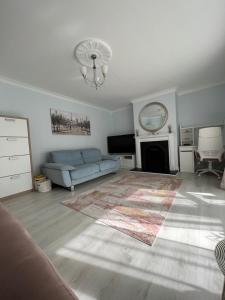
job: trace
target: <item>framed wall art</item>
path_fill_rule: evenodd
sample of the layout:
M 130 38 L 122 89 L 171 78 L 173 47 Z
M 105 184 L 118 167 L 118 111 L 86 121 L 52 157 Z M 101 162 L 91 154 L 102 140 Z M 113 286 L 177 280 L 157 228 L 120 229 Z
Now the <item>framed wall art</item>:
M 51 107 L 50 111 L 51 121 L 52 134 L 67 135 L 91 135 L 90 120 L 88 116 L 73 112 L 67 112 L 57 109 L 52 109 Z

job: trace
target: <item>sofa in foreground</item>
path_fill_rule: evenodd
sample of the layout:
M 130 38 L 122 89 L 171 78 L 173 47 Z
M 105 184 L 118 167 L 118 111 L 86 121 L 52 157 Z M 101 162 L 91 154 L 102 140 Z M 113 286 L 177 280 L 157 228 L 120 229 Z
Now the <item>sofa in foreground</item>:
M 86 148 L 88 149 L 66 150 L 54 151 L 49 154 L 49 162 L 44 164 L 42 167 L 42 172 L 54 183 L 67 188 L 74 190 L 74 186 L 76 185 L 90 180 L 107 174 L 117 172 L 120 167 L 120 160 L 119 156 L 115 156 L 109 155 L 106 156 L 101 154 L 100 150 L 95 148 Z
M 63 280 L 47 257 L 37 245 L 33 241 L 28 233 L 20 223 L 4 208 L 2 204 L 0 204 L 0 283 L 0 299 L 5 300 L 78 300 L 75 294 Z

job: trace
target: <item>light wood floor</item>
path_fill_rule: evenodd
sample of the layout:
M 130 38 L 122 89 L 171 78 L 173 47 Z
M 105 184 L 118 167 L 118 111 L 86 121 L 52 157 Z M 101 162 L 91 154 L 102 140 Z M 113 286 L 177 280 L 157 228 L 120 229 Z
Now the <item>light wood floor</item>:
M 222 291 L 223 277 L 218 268 L 215 260 L 213 250 L 217 241 L 223 238 L 225 221 L 225 191 L 219 189 L 219 183 L 217 179 L 211 176 L 198 177 L 194 175 L 180 174 L 184 180 L 177 197 L 153 246 L 151 247 L 111 228 L 95 223 L 95 220 L 67 208 L 60 204 L 61 201 L 72 196 L 71 192 L 61 188 L 55 188 L 52 192 L 44 194 L 38 193 L 32 193 L 5 201 L 4 204 L 21 220 L 32 236 L 53 262 L 62 276 L 76 292 L 81 300 L 211 300 L 219 300 Z M 80 185 L 76 190 L 74 194 L 82 192 L 112 178 L 113 174 L 97 180 Z

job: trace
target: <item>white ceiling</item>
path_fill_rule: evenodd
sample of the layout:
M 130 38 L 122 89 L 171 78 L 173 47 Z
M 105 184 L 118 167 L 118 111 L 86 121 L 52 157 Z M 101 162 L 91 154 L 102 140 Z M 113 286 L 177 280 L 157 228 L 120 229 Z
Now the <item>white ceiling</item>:
M 225 0 L 94 0 L 0 0 L 0 75 L 79 100 L 110 109 L 116 109 L 124 106 L 132 100 L 155 92 L 173 87 L 183 90 L 191 89 L 225 80 Z M 79 67 L 73 55 L 75 46 L 82 40 L 91 37 L 102 39 L 112 47 L 113 55 L 110 65 L 107 81 L 103 87 L 97 91 L 85 85 L 79 73 Z

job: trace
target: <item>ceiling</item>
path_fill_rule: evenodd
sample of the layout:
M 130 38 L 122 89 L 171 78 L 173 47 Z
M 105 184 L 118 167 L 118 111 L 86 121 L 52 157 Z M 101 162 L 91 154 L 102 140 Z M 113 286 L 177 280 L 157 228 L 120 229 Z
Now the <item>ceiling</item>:
M 95 105 L 114 110 L 127 105 L 131 100 L 166 89 L 176 87 L 181 91 L 196 88 L 225 80 L 225 0 L 219 0 L 96 0 L 11 0 L 0 0 L 0 74 L 9 78 Z M 102 39 L 112 47 L 113 56 L 110 63 L 108 77 L 103 87 L 97 91 L 84 83 L 79 72 L 79 66 L 74 58 L 74 48 L 82 40 L 92 37 Z

